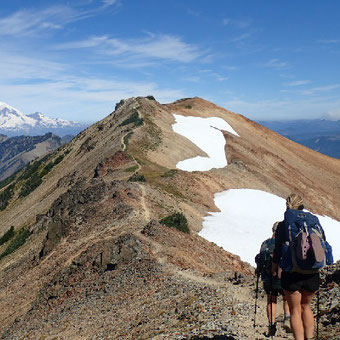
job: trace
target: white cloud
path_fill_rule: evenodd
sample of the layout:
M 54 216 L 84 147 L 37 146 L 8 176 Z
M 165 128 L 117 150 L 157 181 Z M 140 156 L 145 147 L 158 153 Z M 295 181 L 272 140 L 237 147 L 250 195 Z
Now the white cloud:
M 23 56 L 15 54 L 7 53 L 2 53 L 0 56 L 1 72 L 1 76 L 0 80 L 4 83 L 8 83 L 17 82 L 18 80 L 25 81 L 32 79 L 54 79 L 58 73 L 62 73 L 66 70 L 66 65 L 37 57 L 33 58 Z
M 20 10 L 7 17 L 0 19 L 0 35 L 7 36 L 27 36 L 36 34 L 42 31 L 45 31 L 49 29 L 59 29 L 69 22 L 80 19 L 84 14 L 66 6 L 56 6 L 41 10 Z
M 230 25 L 232 21 L 231 19 L 225 18 L 224 20 L 223 18 L 222 24 L 225 26 Z
M 100 36 L 90 37 L 89 39 L 67 43 L 56 46 L 56 49 L 73 49 L 98 47 L 97 52 L 107 55 L 121 55 L 126 54 L 130 56 L 162 59 L 166 59 L 174 61 L 187 63 L 192 61 L 203 55 L 197 46 L 183 42 L 180 38 L 172 35 L 160 34 L 156 35 L 150 33 L 147 38 L 130 40 L 123 40 L 114 38 L 110 38 L 107 36 Z
M 119 1 L 117 0 L 102 0 L 103 5 L 104 7 L 108 7 L 118 4 Z
M 310 83 L 310 80 L 302 80 L 300 81 L 294 81 L 287 84 L 288 86 L 292 86 L 292 87 L 304 85 Z
M 43 71 L 38 76 L 49 75 L 49 79 L 45 79 L 43 84 L 39 82 L 31 83 L 30 82 L 17 84 L 4 81 L 0 81 L 0 86 L 1 100 L 21 109 L 24 113 L 29 113 L 40 111 L 52 117 L 56 115 L 61 118 L 72 120 L 89 121 L 99 120 L 114 110 L 114 104 L 124 98 L 150 95 L 154 95 L 157 100 L 163 103 L 170 102 L 187 95 L 179 89 L 161 88 L 154 82 L 147 82 L 130 80 L 126 81 L 117 79 L 111 80 L 101 79 L 97 77 L 73 76 L 66 75 L 68 71 L 60 71 L 56 69 L 49 74 Z M 29 77 L 29 73 L 23 69 L 26 73 Z
M 281 69 L 285 69 L 290 67 L 290 66 L 287 62 L 281 61 L 278 59 L 271 59 L 267 63 L 266 62 L 264 66 L 270 68 Z
M 224 18 L 222 21 L 222 24 L 225 26 L 229 26 L 229 25 L 237 28 L 238 29 L 244 29 L 248 28 L 251 24 L 252 21 L 250 20 L 241 20 L 228 18 Z
M 340 39 L 331 39 L 327 40 L 320 40 L 316 41 L 319 43 L 326 44 L 338 44 L 340 43 Z
M 115 5 L 119 5 L 119 0 L 102 0 L 102 7 L 83 8 L 79 8 L 63 5 L 59 5 L 48 7 L 44 9 L 38 9 L 36 8 L 20 10 L 6 17 L 0 18 L 0 35 L 4 36 L 25 37 L 35 35 L 51 30 L 62 29 L 66 24 L 97 15 L 109 7 Z
M 337 121 L 335 120 L 340 120 L 340 108 L 336 108 L 338 109 L 332 109 L 328 111 L 325 115 L 326 120 L 327 119 Z
M 323 92 L 327 92 L 340 88 L 340 84 L 332 84 L 334 85 L 329 85 L 320 87 L 316 87 L 299 92 L 303 95 L 313 95 L 317 93 Z

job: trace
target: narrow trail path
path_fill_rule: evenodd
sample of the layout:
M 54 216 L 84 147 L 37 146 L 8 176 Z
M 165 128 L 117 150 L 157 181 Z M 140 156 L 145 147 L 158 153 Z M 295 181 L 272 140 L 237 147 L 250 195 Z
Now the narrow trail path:
M 144 217 L 147 224 L 150 221 L 151 217 L 150 211 L 149 210 L 147 206 L 145 196 L 146 198 L 146 192 L 145 185 L 138 183 L 138 185 L 141 190 L 142 194 L 141 198 L 141 202 L 140 202 L 144 213 Z

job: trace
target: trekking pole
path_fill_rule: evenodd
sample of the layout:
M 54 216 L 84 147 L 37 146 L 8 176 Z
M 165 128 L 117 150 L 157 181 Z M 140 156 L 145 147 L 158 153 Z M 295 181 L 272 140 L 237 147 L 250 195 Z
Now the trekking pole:
M 270 325 L 271 339 L 273 340 L 273 336 L 272 332 L 273 324 L 272 317 L 273 319 L 272 303 L 273 289 L 273 277 L 271 272 L 270 277 L 270 315 L 271 313 L 270 318 Z
M 319 338 L 319 326 L 320 312 L 319 308 L 320 300 L 320 288 L 317 292 L 317 335 L 316 340 L 320 339 Z
M 260 274 L 258 271 L 257 273 L 256 290 L 255 306 L 254 317 L 254 324 L 253 326 L 256 334 L 256 319 L 257 307 L 258 291 L 258 287 Z

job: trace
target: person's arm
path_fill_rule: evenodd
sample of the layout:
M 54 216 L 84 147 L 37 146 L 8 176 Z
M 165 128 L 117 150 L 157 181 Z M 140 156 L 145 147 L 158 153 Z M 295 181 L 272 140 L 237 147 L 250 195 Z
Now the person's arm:
M 282 249 L 282 245 L 285 241 L 285 226 L 284 222 L 280 222 L 277 228 L 275 236 L 275 246 L 273 254 L 273 262 L 277 264 L 279 261 L 281 257 Z
M 282 245 L 284 241 L 285 235 L 285 227 L 284 222 L 280 222 L 278 225 L 275 235 L 275 246 L 273 254 L 272 263 L 272 275 L 276 277 L 278 270 L 278 264 L 281 257 L 282 251 Z

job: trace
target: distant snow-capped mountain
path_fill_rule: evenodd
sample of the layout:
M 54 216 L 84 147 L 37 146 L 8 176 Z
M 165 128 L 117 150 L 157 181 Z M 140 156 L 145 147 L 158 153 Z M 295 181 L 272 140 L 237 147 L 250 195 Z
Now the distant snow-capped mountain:
M 0 133 L 10 136 L 23 135 L 37 135 L 44 134 L 48 132 L 52 132 L 58 135 L 62 136 L 70 134 L 74 135 L 78 133 L 82 130 L 87 127 L 87 125 L 73 121 L 69 121 L 58 118 L 55 119 L 45 116 L 39 112 L 28 115 L 26 115 L 6 103 L 0 102 Z

